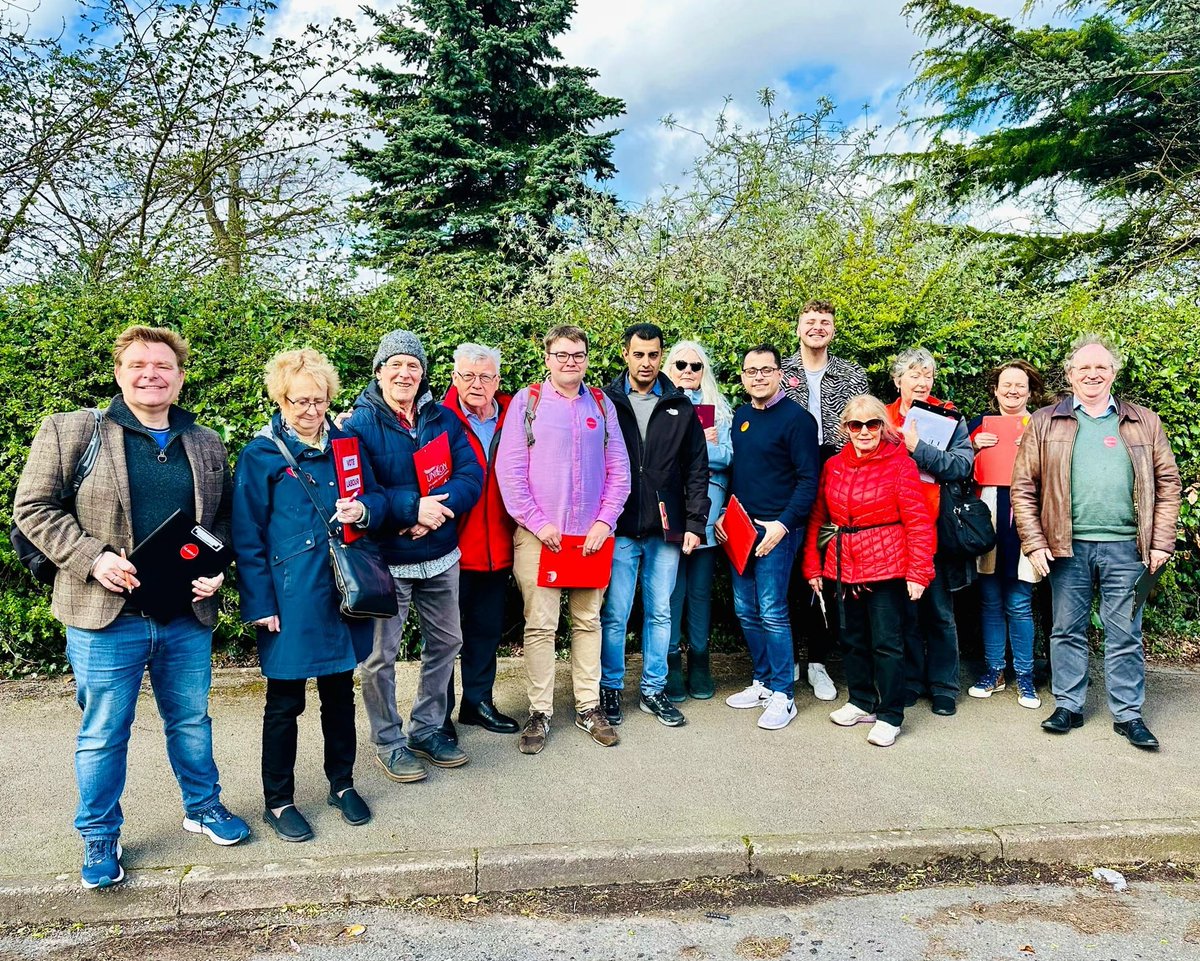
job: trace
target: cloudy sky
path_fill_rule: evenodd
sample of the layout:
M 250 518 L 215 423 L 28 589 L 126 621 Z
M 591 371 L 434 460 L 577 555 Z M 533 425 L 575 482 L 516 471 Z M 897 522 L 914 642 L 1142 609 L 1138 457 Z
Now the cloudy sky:
M 891 125 L 898 117 L 898 96 L 912 74 L 911 58 L 922 46 L 901 13 L 901 0 L 672 0 L 579 0 L 572 28 L 558 42 L 568 62 L 599 69 L 598 90 L 624 99 L 628 113 L 618 121 L 623 131 L 617 141 L 616 160 L 620 172 L 614 187 L 624 200 L 637 203 L 662 184 L 679 181 L 701 145 L 693 134 L 665 129 L 659 121 L 669 113 L 690 128 L 709 130 L 728 95 L 734 116 L 752 121 L 763 116 L 755 92 L 766 86 L 778 92 L 777 108 L 797 112 L 810 110 L 818 96 L 827 96 L 839 106 L 843 119 Z M 325 0 L 278 0 L 279 8 L 269 29 L 296 36 L 305 24 L 357 9 Z M 75 0 L 43 0 L 30 16 L 36 28 L 51 31 L 75 10 Z M 1016 15 L 1023 0 L 977 0 L 975 6 L 995 14 Z M 391 0 L 376 0 L 380 9 L 392 6 Z

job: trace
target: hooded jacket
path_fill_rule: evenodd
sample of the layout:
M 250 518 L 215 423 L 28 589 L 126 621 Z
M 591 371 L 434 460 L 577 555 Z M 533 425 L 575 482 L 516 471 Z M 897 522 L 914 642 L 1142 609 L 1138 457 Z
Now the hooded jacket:
M 517 525 L 505 509 L 495 468 L 496 454 L 511 401 L 511 395 L 497 393 L 494 397 L 497 413 L 497 427 L 488 450 L 484 450 L 479 439 L 471 428 L 460 402 L 457 388 L 452 385 L 442 403 L 462 424 L 465 435 L 483 472 L 483 493 L 476 505 L 458 519 L 459 546 L 462 553 L 460 564 L 463 570 L 482 571 L 508 570 L 513 564 L 513 539 Z
M 830 521 L 841 527 L 866 528 L 841 536 L 841 579 L 843 584 L 860 584 L 899 578 L 926 586 L 934 580 L 934 521 L 927 509 L 918 469 L 902 444 L 881 439 L 878 449 L 861 458 L 850 443 L 824 464 L 819 491 L 806 534 L 802 563 L 804 578 L 823 577 L 832 581 L 837 577 L 836 538 L 822 555 L 818 545 L 819 526 Z
M 473 507 L 479 499 L 483 488 L 483 471 L 458 419 L 434 400 L 425 379 L 419 384 L 415 414 L 415 438 L 401 426 L 396 414 L 385 402 L 377 382 L 373 380 L 354 402 L 351 415 L 344 425 L 347 432 L 359 437 L 385 495 L 388 507 L 388 518 L 378 537 L 384 558 L 389 565 L 417 564 L 443 558 L 457 547 L 458 530 L 456 525 L 445 524 L 417 539 L 405 531 L 416 523 L 421 495 L 413 455 L 441 434 L 446 432 L 451 455 L 451 473 L 448 479 L 430 493 L 450 495 L 443 503 L 459 518 Z

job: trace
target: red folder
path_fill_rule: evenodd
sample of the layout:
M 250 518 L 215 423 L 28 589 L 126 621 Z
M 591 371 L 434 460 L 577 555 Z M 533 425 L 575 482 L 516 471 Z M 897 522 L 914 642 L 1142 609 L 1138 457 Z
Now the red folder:
M 414 453 L 414 464 L 417 472 L 421 496 L 427 496 L 434 489 L 447 481 L 450 477 L 452 464 L 447 432 L 443 432 Z
M 703 430 L 715 426 L 715 405 L 709 404 L 695 404 L 695 410 Z
M 725 551 L 739 574 L 744 574 L 752 550 L 758 537 L 758 528 L 752 521 L 736 496 L 730 496 L 726 506 L 723 523 L 726 539 L 723 545 Z
M 606 588 L 609 584 L 615 544 L 615 538 L 610 536 L 603 543 L 599 551 L 586 557 L 582 551 L 585 537 L 577 535 L 562 535 L 560 551 L 554 552 L 543 546 L 540 558 L 537 585 L 541 587 L 560 589 L 571 588 Z
M 332 450 L 334 455 L 339 497 L 348 497 L 354 494 L 361 494 L 363 482 L 359 443 L 356 437 L 332 438 Z M 348 525 L 343 525 L 343 538 L 346 543 L 350 543 L 362 536 L 363 532 Z
M 1029 419 L 1027 415 L 1022 417 L 989 415 L 983 417 L 980 432 L 993 433 L 1000 439 L 994 447 L 983 448 L 976 452 L 974 466 L 974 475 L 977 483 L 982 486 L 1010 486 L 1019 443 Z

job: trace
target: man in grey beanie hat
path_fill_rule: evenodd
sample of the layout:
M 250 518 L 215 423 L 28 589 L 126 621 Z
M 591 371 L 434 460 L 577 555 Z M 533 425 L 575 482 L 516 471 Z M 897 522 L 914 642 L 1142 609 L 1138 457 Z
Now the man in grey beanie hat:
M 392 357 L 399 354 L 408 355 L 417 359 L 423 372 L 427 371 L 428 367 L 427 355 L 418 337 L 408 330 L 396 329 L 384 335 L 374 357 L 372 368 L 375 372 Z
M 458 417 L 434 401 L 427 381 L 427 355 L 418 338 L 411 331 L 395 330 L 384 335 L 373 360 L 374 378 L 355 402 L 344 428 L 357 436 L 389 503 L 388 533 L 378 541 L 396 586 L 399 611 L 395 618 L 376 621 L 373 652 L 360 664 L 361 688 L 378 762 L 389 778 L 401 782 L 422 780 L 427 774 L 423 761 L 448 769 L 468 763 L 452 725 L 447 724 L 447 690 L 462 641 L 459 607 L 459 551 L 456 520 L 477 503 L 483 488 L 483 472 Z M 422 631 L 421 676 L 406 733 L 396 704 L 395 666 L 410 605 L 419 611 Z M 415 452 L 444 437 L 451 457 L 424 492 L 414 461 Z

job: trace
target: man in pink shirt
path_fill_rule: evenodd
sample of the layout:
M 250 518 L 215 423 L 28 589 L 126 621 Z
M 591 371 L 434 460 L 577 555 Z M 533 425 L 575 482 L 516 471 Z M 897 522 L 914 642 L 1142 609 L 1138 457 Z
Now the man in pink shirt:
M 518 525 L 514 540 L 514 575 L 524 598 L 524 656 L 531 713 L 518 739 L 520 752 L 534 755 L 543 749 L 552 717 L 555 673 L 554 650 L 561 590 L 537 585 L 539 564 L 543 549 L 559 552 L 563 536 L 585 536 L 584 555 L 596 553 L 611 535 L 631 488 L 629 461 L 612 402 L 600 390 L 584 387 L 588 349 L 587 333 L 575 326 L 556 326 L 544 338 L 549 376 L 542 384 L 519 391 L 512 400 L 497 454 L 496 470 L 505 507 Z M 572 623 L 572 676 L 577 715 L 575 724 L 603 746 L 614 746 L 620 740 L 599 706 L 601 635 L 599 615 L 604 589 L 574 588 L 567 591 Z

